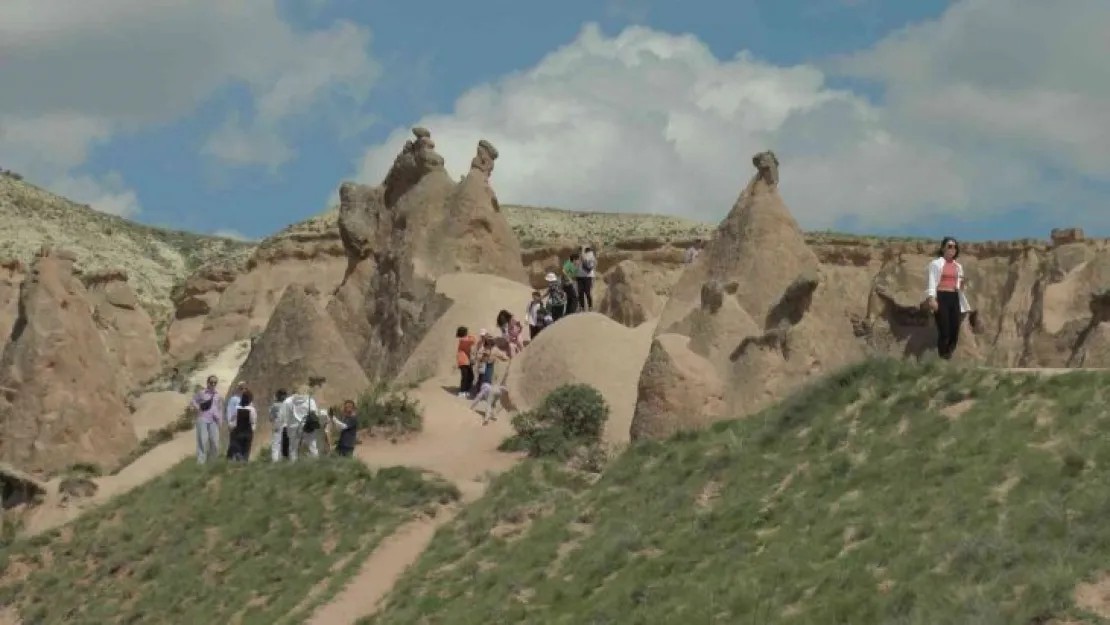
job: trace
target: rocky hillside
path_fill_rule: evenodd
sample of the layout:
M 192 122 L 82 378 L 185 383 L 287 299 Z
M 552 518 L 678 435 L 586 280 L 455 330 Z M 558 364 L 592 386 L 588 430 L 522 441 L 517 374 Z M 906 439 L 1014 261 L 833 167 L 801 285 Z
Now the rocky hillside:
M 20 179 L 16 174 L 5 172 L 0 175 L 0 223 L 4 224 L 0 237 L 0 259 L 13 259 L 29 265 L 36 252 L 44 246 L 62 248 L 73 252 L 77 258 L 76 270 L 80 273 L 121 270 L 125 272 L 140 301 L 154 320 L 162 320 L 171 312 L 170 293 L 174 285 L 203 265 L 246 256 L 253 248 L 252 244 L 224 238 L 146 226 L 118 217 L 105 214 L 48 192 Z

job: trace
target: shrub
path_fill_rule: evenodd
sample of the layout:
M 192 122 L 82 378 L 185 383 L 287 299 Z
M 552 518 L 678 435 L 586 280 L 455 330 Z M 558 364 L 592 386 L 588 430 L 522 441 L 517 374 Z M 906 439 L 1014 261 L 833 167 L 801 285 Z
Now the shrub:
M 419 402 L 403 392 L 391 391 L 384 385 L 378 385 L 361 396 L 356 403 L 359 429 L 373 436 L 381 435 L 391 438 L 397 438 L 409 433 L 421 432 L 423 428 L 423 409 Z
M 586 384 L 568 384 L 557 388 L 546 396 L 535 410 L 520 413 L 513 417 L 512 422 L 516 434 L 503 442 L 499 448 L 504 451 L 526 451 L 533 457 L 550 456 L 566 459 L 579 447 L 595 445 L 599 442 L 610 412 L 608 404 L 598 390 Z

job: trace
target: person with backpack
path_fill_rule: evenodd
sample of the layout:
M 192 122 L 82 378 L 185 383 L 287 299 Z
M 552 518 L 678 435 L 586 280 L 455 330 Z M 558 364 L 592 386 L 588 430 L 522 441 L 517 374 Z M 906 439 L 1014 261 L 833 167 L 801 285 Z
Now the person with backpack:
M 301 446 L 307 444 L 309 455 L 314 458 L 319 456 L 318 445 L 318 432 L 321 426 L 318 407 L 315 401 L 309 394 L 309 388 L 307 384 L 303 384 L 297 387 L 296 392 L 284 401 L 281 408 L 282 421 L 288 433 L 290 443 L 289 447 L 289 462 L 296 462 Z
M 577 283 L 579 310 L 584 311 L 588 311 L 592 310 L 592 289 L 596 273 L 597 260 L 596 255 L 590 246 L 584 248 L 581 258 L 581 265 L 577 275 Z
M 282 388 L 276 392 L 274 400 L 269 409 L 271 430 L 271 461 L 277 463 L 283 458 L 289 458 L 289 443 L 288 436 L 281 411 L 284 402 L 288 397 L 288 392 Z
M 230 437 L 231 425 L 235 417 L 240 404 L 241 396 L 248 391 L 247 384 L 243 381 L 239 381 L 234 392 L 227 398 L 225 408 L 225 421 L 228 425 L 229 437 L 229 444 L 226 452 L 228 460 L 232 459 L 234 449 Z
M 198 464 L 203 464 L 210 459 L 214 460 L 218 455 L 220 444 L 220 426 L 222 418 L 222 408 L 223 400 L 217 389 L 218 381 L 217 376 L 209 376 L 206 381 L 206 387 L 195 394 L 191 402 L 191 406 L 197 413 L 195 424 L 197 449 L 196 454 Z
M 566 305 L 566 294 L 554 273 L 548 273 L 545 278 L 547 284 L 546 301 L 548 312 L 552 318 L 552 322 L 558 321 L 565 313 Z
M 239 397 L 238 407 L 229 422 L 229 459 L 233 461 L 245 462 L 249 460 L 252 447 L 254 433 L 257 428 L 257 412 L 252 403 L 253 395 L 249 390 L 245 390 Z
M 335 453 L 341 457 L 350 457 L 353 453 L 357 440 L 358 420 L 356 403 L 349 399 L 344 401 L 341 414 L 332 417 L 332 422 L 339 431 L 339 436 L 335 448 Z
M 565 294 L 565 308 L 564 317 L 577 312 L 578 308 L 579 296 L 576 287 L 576 283 L 580 268 L 580 256 L 577 252 L 573 252 L 563 264 L 562 269 L 562 283 Z

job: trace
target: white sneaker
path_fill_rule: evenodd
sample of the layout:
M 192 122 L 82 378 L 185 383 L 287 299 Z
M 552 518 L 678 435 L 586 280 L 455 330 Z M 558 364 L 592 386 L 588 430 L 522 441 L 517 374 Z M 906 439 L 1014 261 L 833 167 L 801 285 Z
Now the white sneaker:
M 465 392 L 459 392 L 458 394 L 457 392 L 457 397 L 461 398 L 465 398 L 469 395 Z

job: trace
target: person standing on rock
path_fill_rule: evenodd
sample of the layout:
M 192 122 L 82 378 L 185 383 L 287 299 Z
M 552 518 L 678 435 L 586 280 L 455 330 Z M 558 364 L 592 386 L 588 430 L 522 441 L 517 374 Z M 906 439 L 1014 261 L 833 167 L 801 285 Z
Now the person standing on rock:
M 254 433 L 257 427 L 257 412 L 253 404 L 253 394 L 248 390 L 244 390 L 239 397 L 238 405 L 229 422 L 229 459 L 233 461 L 245 462 L 249 460 L 252 447 Z
M 964 292 L 964 271 L 962 265 L 956 260 L 959 256 L 959 243 L 953 237 L 944 237 L 937 254 L 937 258 L 930 262 L 927 269 L 926 305 L 933 314 L 937 331 L 937 347 L 940 358 L 947 360 L 951 358 L 957 347 L 963 315 L 970 312 L 971 308 Z
M 597 259 L 595 253 L 590 246 L 586 246 L 583 251 L 577 276 L 578 304 L 578 309 L 582 311 L 588 311 L 592 310 L 592 289 L 596 274 Z
M 565 314 L 566 302 L 566 294 L 554 273 L 548 273 L 545 278 L 547 284 L 546 301 L 548 311 L 552 318 L 553 322 L 557 321 Z
M 307 445 L 310 457 L 319 457 L 317 440 L 320 423 L 318 408 L 314 399 L 310 396 L 308 384 L 301 384 L 296 392 L 285 400 L 282 405 L 283 422 L 288 431 L 289 441 L 289 456 L 290 462 L 296 462 L 301 445 Z
M 578 308 L 579 297 L 576 286 L 576 282 L 580 271 L 580 256 L 577 252 L 573 252 L 563 264 L 562 269 L 562 282 L 565 295 L 565 310 L 564 315 L 569 315 L 577 312 Z
M 289 442 L 287 430 L 283 420 L 282 407 L 289 394 L 283 389 L 279 389 L 269 410 L 272 433 L 271 438 L 271 461 L 277 463 L 283 458 L 289 458 Z
M 206 387 L 195 394 L 190 405 L 197 411 L 195 426 L 197 448 L 196 455 L 198 464 L 203 464 L 208 460 L 215 460 L 218 456 L 220 444 L 220 427 L 223 413 L 222 408 L 223 400 L 217 389 L 218 381 L 217 376 L 209 376 L 206 381 Z
M 542 329 L 543 320 L 542 315 L 546 312 L 543 307 L 542 294 L 538 291 L 533 291 L 531 300 L 526 307 L 526 313 L 525 317 L 529 327 L 529 340 L 534 341 L 539 333 Z

